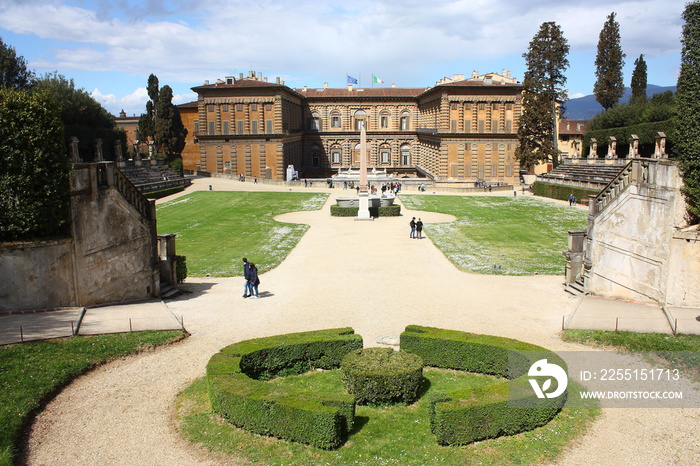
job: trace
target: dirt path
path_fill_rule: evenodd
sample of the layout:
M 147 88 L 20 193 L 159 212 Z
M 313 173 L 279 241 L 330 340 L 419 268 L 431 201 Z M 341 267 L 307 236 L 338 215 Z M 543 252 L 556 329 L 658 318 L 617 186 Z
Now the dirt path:
M 404 211 L 403 217 L 364 221 L 329 216 L 333 195 L 321 211 L 284 214 L 279 221 L 307 223 L 312 226 L 281 266 L 261 275 L 260 300 L 242 299 L 243 279 L 188 278 L 186 286 L 193 293 L 168 303 L 175 314 L 182 317 L 192 336 L 180 344 L 109 364 L 75 381 L 58 396 L 37 419 L 29 440 L 29 465 L 99 464 L 162 465 L 223 464 L 223 458 L 196 449 L 179 438 L 173 418 L 175 395 L 202 375 L 209 358 L 222 347 L 239 340 L 283 333 L 351 325 L 364 338 L 365 346 L 375 346 L 378 336 L 399 334 L 407 324 L 429 325 L 516 338 L 557 350 L 582 348 L 559 340 L 562 317 L 572 311 L 577 301 L 562 291 L 562 276 L 502 277 L 467 274 L 457 270 L 428 239 L 409 239 L 408 219 L 415 214 L 428 224 L 452 219 L 442 214 Z M 562 458 L 562 464 L 622 464 L 632 462 L 650 464 L 696 464 L 700 462 L 697 428 L 700 423 L 700 410 L 647 410 L 619 409 L 605 411 L 589 432 Z M 214 181 L 216 189 L 237 189 L 236 182 Z

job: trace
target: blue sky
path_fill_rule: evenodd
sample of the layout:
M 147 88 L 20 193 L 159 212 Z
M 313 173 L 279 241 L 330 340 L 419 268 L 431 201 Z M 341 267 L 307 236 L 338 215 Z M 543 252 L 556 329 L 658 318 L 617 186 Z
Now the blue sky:
M 524 72 L 523 53 L 543 22 L 555 21 L 561 28 L 571 47 L 567 86 L 570 98 L 591 94 L 595 80 L 595 57 L 599 33 L 608 15 L 614 11 L 620 24 L 622 49 L 626 53 L 625 84 L 629 86 L 634 60 L 643 53 L 648 66 L 648 83 L 663 86 L 675 85 L 679 73 L 683 1 L 637 0 L 448 0 L 436 3 L 419 0 L 345 0 L 0 0 L 0 37 L 28 61 L 29 67 L 38 74 L 55 71 L 75 80 L 76 86 L 89 92 L 115 116 L 122 108 L 130 115 L 145 112 L 147 77 L 152 73 L 173 88 L 176 104 L 197 99 L 191 87 L 251 70 L 260 71 L 271 80 L 280 77 L 290 87 L 346 86 L 346 73 L 361 80 L 360 85 L 370 87 L 372 74 L 386 82 L 377 86 L 428 87 L 447 75 L 509 71 L 520 80 Z

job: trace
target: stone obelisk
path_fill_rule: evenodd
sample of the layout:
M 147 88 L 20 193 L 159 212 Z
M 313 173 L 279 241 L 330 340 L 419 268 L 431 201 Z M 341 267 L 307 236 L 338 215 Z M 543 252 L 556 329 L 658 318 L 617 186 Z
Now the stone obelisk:
M 369 206 L 369 192 L 367 176 L 367 162 L 366 158 L 367 154 L 366 145 L 366 131 L 363 123 L 361 128 L 360 155 L 360 171 L 359 202 L 358 219 L 370 219 Z

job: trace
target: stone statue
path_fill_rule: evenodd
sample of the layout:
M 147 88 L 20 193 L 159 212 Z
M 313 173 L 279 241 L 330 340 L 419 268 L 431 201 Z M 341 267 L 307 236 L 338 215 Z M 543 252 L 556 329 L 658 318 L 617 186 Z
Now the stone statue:
M 634 158 L 639 157 L 639 138 L 636 134 L 632 134 L 629 139 L 630 144 L 629 145 L 629 150 L 628 157 L 630 158 Z
M 80 155 L 79 152 L 79 142 L 78 138 L 74 136 L 70 138 L 69 142 L 70 148 L 70 154 L 71 162 L 76 163 L 80 163 L 81 161 Z
M 596 138 L 591 138 L 590 141 L 589 153 L 588 157 L 591 158 L 596 158 L 598 157 L 597 150 L 597 142 Z
M 115 159 L 118 163 L 123 161 L 123 157 L 122 146 L 120 141 L 116 140 L 114 143 L 114 147 Z
M 617 141 L 615 137 L 613 136 L 609 136 L 608 141 L 608 151 L 606 157 L 608 159 L 613 159 L 617 158 Z
M 156 153 L 155 152 L 155 142 L 153 141 L 149 141 L 148 144 L 148 159 L 150 160 L 154 160 L 155 158 Z
M 573 140 L 571 144 L 573 149 L 573 151 L 572 158 L 577 159 L 580 157 L 580 141 L 577 140 Z
M 98 137 L 95 141 L 94 147 L 95 151 L 95 162 L 100 162 L 104 160 L 102 150 L 102 140 Z
M 134 152 L 133 159 L 135 161 L 140 161 L 140 152 L 139 150 L 140 146 L 140 142 L 139 140 L 135 140 L 133 144 L 134 148 Z
M 668 158 L 668 155 L 665 150 L 666 140 L 666 136 L 664 132 L 658 132 L 656 138 L 654 157 L 653 158 L 659 159 L 664 158 Z

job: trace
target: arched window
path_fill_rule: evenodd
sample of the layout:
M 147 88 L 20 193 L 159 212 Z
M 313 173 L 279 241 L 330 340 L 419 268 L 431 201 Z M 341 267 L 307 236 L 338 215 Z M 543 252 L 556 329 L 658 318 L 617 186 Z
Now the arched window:
M 311 131 L 320 131 L 321 129 L 321 120 L 320 116 L 317 112 L 313 112 L 309 123 L 309 127 Z
M 404 111 L 401 113 L 400 120 L 400 130 L 405 131 L 409 129 L 410 119 L 410 115 L 408 111 Z
M 390 120 L 390 112 L 386 110 L 383 110 L 380 114 L 380 128 L 383 129 L 387 129 L 389 128 Z
M 334 165 L 340 165 L 342 161 L 341 156 L 341 147 L 338 145 L 333 145 L 330 150 L 331 154 L 331 163 Z
M 354 115 L 355 123 L 354 127 L 356 131 L 361 131 L 363 125 L 366 129 L 367 127 L 366 123 L 367 117 L 367 113 L 363 110 L 357 110 Z
M 320 165 L 320 151 L 318 147 L 319 146 L 313 146 L 311 150 L 312 162 L 312 166 L 317 167 L 321 166 Z
M 402 166 L 410 166 L 411 164 L 410 146 L 407 143 L 406 145 L 402 145 L 400 149 L 400 162 Z
M 360 154 L 361 144 L 356 144 L 352 152 L 352 166 L 360 167 Z
M 379 149 L 380 161 L 381 164 L 386 165 L 390 164 L 391 160 L 391 153 L 390 146 L 387 144 L 382 144 Z
M 334 128 L 341 128 L 341 115 L 339 111 L 335 110 L 331 112 L 331 127 Z

